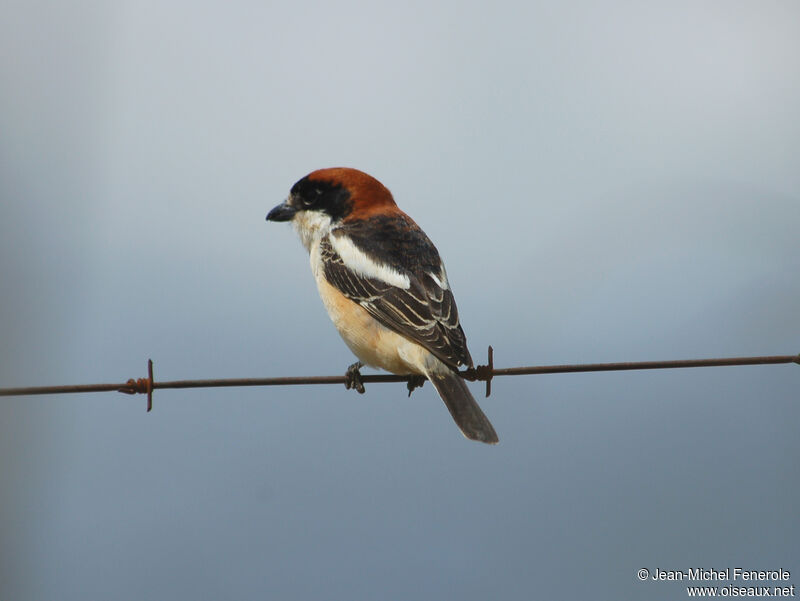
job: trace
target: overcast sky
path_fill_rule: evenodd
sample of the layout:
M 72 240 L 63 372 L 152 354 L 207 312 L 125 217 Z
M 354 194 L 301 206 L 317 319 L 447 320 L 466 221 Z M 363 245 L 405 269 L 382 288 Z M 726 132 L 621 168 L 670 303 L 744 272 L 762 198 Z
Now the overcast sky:
M 473 357 L 483 364 L 490 343 L 498 366 L 799 353 L 800 339 L 800 6 L 795 2 L 286 2 L 79 2 L 0 3 L 0 386 L 117 382 L 146 375 L 146 359 L 154 359 L 156 379 L 342 374 L 354 359 L 331 325 L 315 290 L 305 252 L 290 227 L 263 220 L 296 180 L 316 168 L 355 166 L 379 178 L 435 242 L 444 258 Z M 373 384 L 360 396 L 339 386 L 156 391 L 154 412 L 145 414 L 145 399 L 112 393 L 0 399 L 0 600 L 168 599 L 682 599 L 686 583 L 638 581 L 637 569 L 787 569 L 800 585 L 800 366 L 786 365 L 497 378 L 490 399 L 471 386 L 502 439 L 494 448 L 464 440 L 429 384 L 408 399 L 403 384 Z

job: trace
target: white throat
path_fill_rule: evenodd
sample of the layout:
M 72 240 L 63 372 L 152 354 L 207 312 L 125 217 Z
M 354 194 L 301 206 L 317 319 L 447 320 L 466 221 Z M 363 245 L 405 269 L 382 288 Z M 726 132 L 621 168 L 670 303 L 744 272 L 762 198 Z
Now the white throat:
M 327 214 L 317 211 L 300 211 L 295 216 L 293 220 L 293 225 L 307 251 L 310 252 L 313 245 L 318 244 L 323 237 L 330 233 L 331 229 L 331 218 Z

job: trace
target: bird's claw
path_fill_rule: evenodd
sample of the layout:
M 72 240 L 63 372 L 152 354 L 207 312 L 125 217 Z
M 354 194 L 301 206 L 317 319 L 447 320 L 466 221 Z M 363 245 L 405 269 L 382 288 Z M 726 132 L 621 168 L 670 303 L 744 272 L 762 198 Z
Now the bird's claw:
M 407 383 L 408 393 L 409 398 L 413 391 L 417 388 L 421 388 L 424 384 L 426 380 L 426 377 L 421 375 L 410 376 Z
M 364 394 L 365 389 L 360 371 L 360 369 L 363 365 L 360 361 L 350 365 L 346 371 L 344 384 L 346 389 L 355 389 L 359 394 Z

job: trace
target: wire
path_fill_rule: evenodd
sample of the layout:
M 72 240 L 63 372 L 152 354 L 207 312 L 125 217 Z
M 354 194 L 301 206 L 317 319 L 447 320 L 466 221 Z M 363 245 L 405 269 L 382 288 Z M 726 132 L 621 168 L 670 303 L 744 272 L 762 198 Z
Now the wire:
M 260 378 L 203 379 L 164 381 L 155 381 L 153 377 L 153 361 L 148 359 L 148 378 L 128 379 L 125 383 L 0 388 L 0 396 L 18 396 L 116 391 L 128 394 L 148 394 L 148 411 L 152 410 L 152 392 L 156 389 L 173 389 L 260 386 L 311 385 L 345 384 L 350 380 L 345 376 L 276 377 Z M 486 396 L 491 395 L 491 382 L 494 377 L 506 376 L 588 372 L 709 367 L 794 363 L 800 365 L 800 355 L 786 355 L 658 361 L 576 364 L 495 368 L 493 361 L 493 347 L 488 348 L 488 365 L 482 365 L 460 372 L 461 376 L 470 381 L 486 381 Z M 407 382 L 411 391 L 418 377 L 391 375 L 362 375 L 361 380 L 366 383 Z

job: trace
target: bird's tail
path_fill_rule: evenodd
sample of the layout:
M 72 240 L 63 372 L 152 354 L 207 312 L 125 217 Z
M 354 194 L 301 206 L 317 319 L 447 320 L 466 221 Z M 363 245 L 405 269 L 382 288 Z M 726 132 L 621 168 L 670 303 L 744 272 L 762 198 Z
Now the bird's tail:
M 466 438 L 490 444 L 497 444 L 499 439 L 492 425 L 468 389 L 465 381 L 456 372 L 446 373 L 429 373 L 428 378 L 435 387 L 461 431 Z

